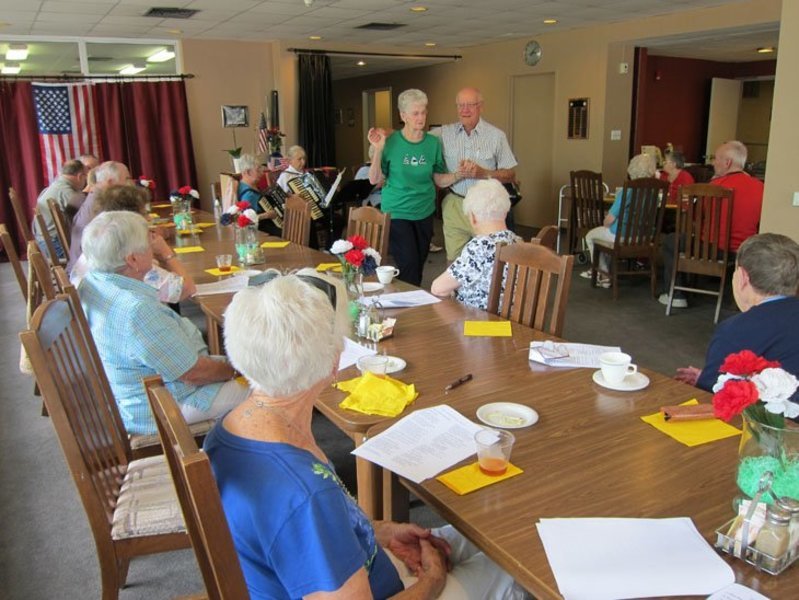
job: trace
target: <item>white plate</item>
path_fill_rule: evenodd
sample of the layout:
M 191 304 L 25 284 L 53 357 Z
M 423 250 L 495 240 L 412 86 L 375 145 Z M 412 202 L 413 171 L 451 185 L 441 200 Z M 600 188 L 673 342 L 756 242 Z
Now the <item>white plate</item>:
M 478 408 L 476 415 L 479 420 L 488 425 L 506 429 L 515 429 L 527 427 L 534 424 L 538 421 L 539 417 L 538 413 L 533 409 L 527 406 L 515 403 L 505 402 L 498 402 L 486 404 Z
M 401 371 L 406 368 L 407 365 L 406 361 L 398 357 L 392 356 L 387 356 L 388 360 L 387 369 L 386 374 L 392 374 Z M 360 372 L 360 366 L 356 364 L 356 366 Z
M 378 291 L 384 289 L 384 284 L 377 282 L 363 282 L 363 293 L 370 293 Z
M 646 388 L 650 382 L 649 378 L 644 374 L 638 372 L 634 374 L 626 376 L 622 381 L 616 384 L 612 384 L 606 381 L 601 370 L 596 370 L 593 375 L 592 378 L 595 383 L 601 386 L 612 390 L 621 391 L 637 391 Z

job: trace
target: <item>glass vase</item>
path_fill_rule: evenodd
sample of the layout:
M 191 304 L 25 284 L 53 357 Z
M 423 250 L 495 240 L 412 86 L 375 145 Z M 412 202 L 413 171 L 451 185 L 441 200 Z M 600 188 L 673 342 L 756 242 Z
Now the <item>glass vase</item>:
M 235 246 L 238 259 L 241 265 L 249 265 L 256 264 L 263 261 L 263 254 L 258 243 L 257 230 L 257 225 L 252 224 L 242 227 L 236 226 L 235 233 Z
M 784 429 L 762 423 L 749 412 L 743 411 L 743 431 L 739 447 L 739 463 L 737 473 L 737 484 L 743 494 L 750 499 L 757 493 L 759 480 L 766 471 L 771 471 L 773 475 L 772 491 L 763 495 L 762 500 L 770 504 L 778 497 L 784 496 L 799 500 L 799 426 L 786 419 Z
M 355 323 L 359 316 L 359 299 L 363 294 L 363 275 L 359 268 L 348 268 L 345 266 L 342 272 L 348 298 L 348 308 L 351 321 Z

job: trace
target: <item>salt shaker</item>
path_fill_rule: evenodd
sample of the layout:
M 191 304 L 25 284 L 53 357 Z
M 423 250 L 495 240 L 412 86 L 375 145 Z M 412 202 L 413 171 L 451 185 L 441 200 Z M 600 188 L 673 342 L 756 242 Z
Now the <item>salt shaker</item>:
M 783 562 L 783 558 L 789 549 L 789 524 L 792 517 L 775 506 L 770 506 L 767 511 L 766 522 L 759 532 L 755 541 L 755 549 L 765 554 L 761 557 L 760 566 L 765 570 L 776 573 Z
M 799 540 L 799 500 L 785 496 L 777 498 L 775 505 L 785 513 L 790 516 L 791 519 L 788 527 L 789 531 L 789 551 L 796 551 Z

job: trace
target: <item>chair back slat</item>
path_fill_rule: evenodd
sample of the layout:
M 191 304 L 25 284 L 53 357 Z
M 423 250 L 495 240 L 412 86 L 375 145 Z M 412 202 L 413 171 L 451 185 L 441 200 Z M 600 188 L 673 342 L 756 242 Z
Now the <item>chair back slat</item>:
M 36 292 L 38 300 L 34 305 L 34 308 L 39 305 L 41 298 L 50 300 L 54 299 L 56 295 L 56 290 L 53 281 L 53 275 L 47 260 L 40 251 L 38 245 L 33 241 L 28 243 L 27 253 L 29 262 L 31 267 L 30 271 Z
M 0 246 L 5 252 L 10 262 L 21 291 L 23 298 L 27 299 L 27 290 L 28 284 L 12 238 L 5 224 L 0 222 Z
M 556 336 L 561 336 L 565 319 L 566 304 L 570 287 L 574 256 L 559 256 L 553 251 L 538 244 L 520 242 L 511 245 L 498 244 L 488 301 L 487 310 L 502 317 Z
M 616 249 L 622 248 L 626 255 L 632 255 L 640 248 L 640 256 L 648 255 L 651 249 L 655 246 L 659 236 L 668 193 L 668 183 L 654 178 L 643 178 L 626 182 L 623 189 L 623 194 L 615 241 Z
M 390 227 L 391 217 L 389 213 L 384 213 L 374 207 L 366 206 L 364 207 L 350 207 L 348 216 L 347 237 L 358 235 L 366 239 L 369 245 L 380 253 L 383 260 L 388 256 Z
M 282 238 L 306 247 L 309 245 L 312 216 L 310 204 L 298 195 L 293 194 L 287 198 L 285 205 L 283 220 L 283 229 Z
M 19 230 L 22 234 L 26 243 L 33 240 L 34 238 L 32 234 L 31 223 L 28 218 L 28 213 L 24 208 L 22 200 L 13 187 L 9 187 L 9 198 Z
M 734 200 L 734 190 L 710 184 L 693 184 L 680 187 L 680 210 L 678 211 L 676 229 L 678 235 L 684 236 L 685 250 L 679 253 L 680 262 L 717 263 L 726 265 L 728 254 L 732 211 Z
M 48 259 L 52 264 L 67 264 L 64 260 L 58 257 L 53 241 L 49 233 L 43 216 L 38 207 L 34 209 L 34 219 L 45 243 L 47 249 Z
M 575 240 L 581 240 L 588 231 L 603 224 L 605 212 L 605 207 L 603 199 L 604 193 L 602 174 L 587 170 L 570 171 L 570 177 L 573 213 L 571 219 L 574 228 Z
M 212 600 L 236 600 L 250 597 L 248 591 L 222 505 L 220 496 L 207 455 L 199 450 L 186 422 L 172 396 L 159 376 L 145 379 L 145 386 L 171 473 L 186 525 L 203 578 L 208 596 Z
M 47 204 L 52 216 L 56 229 L 59 240 L 66 255 L 67 260 L 69 260 L 69 250 L 71 243 L 71 226 L 64 212 L 61 207 L 55 199 L 49 197 Z

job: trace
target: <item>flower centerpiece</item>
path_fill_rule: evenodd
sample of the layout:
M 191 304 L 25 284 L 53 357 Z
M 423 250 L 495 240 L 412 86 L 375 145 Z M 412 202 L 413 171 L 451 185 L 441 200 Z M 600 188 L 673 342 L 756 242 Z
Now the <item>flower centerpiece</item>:
M 791 420 L 799 416 L 799 404 L 791 401 L 799 385 L 798 378 L 782 369 L 778 361 L 770 361 L 747 350 L 728 355 L 720 367 L 721 373 L 714 387 L 713 406 L 715 416 L 726 421 L 739 414 L 743 417 L 743 433 L 739 449 L 740 460 L 737 477 L 738 488 L 750 498 L 757 492 L 759 479 L 766 471 L 770 471 L 774 477 L 771 492 L 764 496 L 764 501 L 771 502 L 774 497 L 786 496 L 799 500 L 799 427 Z
M 220 217 L 220 224 L 225 226 L 233 224 L 235 228 L 235 248 L 240 263 L 244 265 L 264 263 L 264 255 L 258 243 L 257 234 L 258 217 L 256 211 L 252 209 L 250 203 L 245 201 L 240 201 L 231 205 Z
M 135 181 L 136 185 L 142 187 L 151 191 L 155 190 L 156 184 L 154 180 L 150 177 L 145 175 L 140 175 Z
M 382 260 L 380 254 L 369 246 L 366 239 L 358 235 L 344 239 L 340 239 L 332 244 L 331 253 L 337 257 L 342 266 L 342 272 L 348 295 L 351 301 L 350 312 L 357 316 L 357 301 L 363 292 L 363 275 L 371 275 L 375 273 Z
M 240 228 L 257 224 L 258 220 L 256 211 L 252 209 L 250 203 L 245 201 L 238 201 L 230 206 L 227 210 L 223 212 L 220 218 L 220 224 L 225 226 L 233 224 Z
M 191 213 L 192 204 L 194 199 L 199 199 L 199 193 L 188 184 L 170 192 L 169 199 L 172 206 L 173 218 L 176 228 L 178 232 L 191 232 L 193 223 Z
M 273 127 L 266 130 L 266 136 L 271 156 L 279 156 L 282 148 L 282 140 L 285 136 L 285 133 L 281 132 L 277 127 Z

